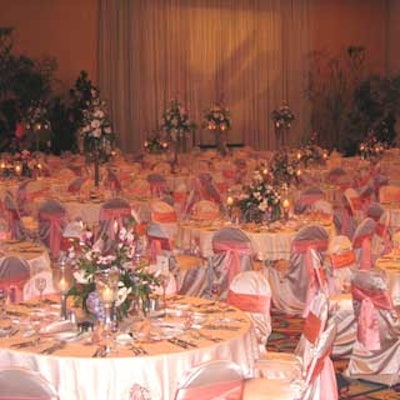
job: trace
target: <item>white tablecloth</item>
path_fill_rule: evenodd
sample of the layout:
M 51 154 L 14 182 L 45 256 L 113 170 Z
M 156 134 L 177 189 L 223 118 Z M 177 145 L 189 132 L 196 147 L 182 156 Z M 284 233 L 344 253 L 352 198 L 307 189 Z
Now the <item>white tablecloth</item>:
M 216 319 L 222 316 L 217 312 L 207 314 L 211 325 L 208 329 L 200 329 L 204 334 L 224 339 L 217 343 L 204 338 L 188 339 L 186 334 L 180 337 L 195 343 L 197 347 L 185 349 L 165 340 L 141 344 L 149 355 L 135 356 L 129 346 L 123 345 L 119 346 L 106 358 L 92 358 L 97 345 L 78 342 L 70 342 L 62 349 L 51 355 L 43 355 L 38 352 L 50 344 L 44 340 L 40 346 L 26 348 L 19 350 L 9 347 L 14 344 L 28 340 L 19 334 L 3 338 L 0 343 L 0 367 L 19 365 L 36 370 L 55 387 L 61 400 L 87 400 L 91 399 L 102 400 L 128 400 L 131 387 L 135 384 L 142 385 L 150 391 L 152 400 L 162 399 L 166 400 L 173 399 L 179 379 L 192 367 L 212 359 L 229 359 L 240 365 L 245 376 L 252 376 L 254 360 L 258 355 L 257 343 L 252 325 L 244 313 L 237 311 L 227 313 L 231 321 L 228 326 L 236 326 L 239 330 L 215 329 Z M 194 307 L 206 301 L 201 299 L 187 298 L 180 302 L 192 305 L 194 310 L 206 311 L 206 308 Z M 27 313 L 32 311 L 28 308 Z
M 389 254 L 379 258 L 376 262 L 376 266 L 383 270 L 385 272 L 387 279 L 387 283 L 388 289 L 392 297 L 395 306 L 400 305 L 400 255 Z

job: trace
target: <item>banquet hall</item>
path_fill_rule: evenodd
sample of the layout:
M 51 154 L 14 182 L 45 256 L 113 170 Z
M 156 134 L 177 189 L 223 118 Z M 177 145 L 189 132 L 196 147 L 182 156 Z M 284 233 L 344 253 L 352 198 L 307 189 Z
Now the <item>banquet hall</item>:
M 400 56 L 396 40 L 400 32 L 400 1 L 389 0 L 0 0 L 0 287 L 0 400 L 98 400 L 291 399 L 295 400 L 398 399 L 400 394 Z

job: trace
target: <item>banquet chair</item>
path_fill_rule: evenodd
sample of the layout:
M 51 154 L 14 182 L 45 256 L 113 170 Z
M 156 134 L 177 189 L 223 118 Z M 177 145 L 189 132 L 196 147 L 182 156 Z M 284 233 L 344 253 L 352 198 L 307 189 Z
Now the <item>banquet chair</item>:
M 76 194 L 80 192 L 84 184 L 87 182 L 88 178 L 86 177 L 74 177 L 74 178 L 69 184 L 67 190 L 69 193 Z
M 330 218 L 333 218 L 334 212 L 333 204 L 326 200 L 318 200 L 312 205 L 312 209 L 315 211 L 325 215 Z
M 18 208 L 21 215 L 30 215 L 34 212 L 33 203 L 34 200 L 39 197 L 43 197 L 48 191 L 48 187 L 43 181 L 33 180 L 27 180 L 20 184 L 18 188 L 16 197 L 17 203 Z
M 353 379 L 361 379 L 390 385 L 394 385 L 400 382 L 400 320 L 397 315 L 387 288 L 384 274 L 378 270 L 362 270 L 355 274 L 352 281 L 352 294 L 354 311 L 357 322 L 357 334 L 345 375 Z
M 325 260 L 324 267 L 327 273 L 329 290 L 329 318 L 334 320 L 337 326 L 337 332 L 332 351 L 332 356 L 345 358 L 348 357 L 354 344 L 356 332 L 356 324 L 352 302 L 351 294 L 349 292 L 353 273 L 357 269 L 355 255 L 350 240 L 345 236 L 338 236 L 331 238 Z
M 100 210 L 99 223 L 100 228 L 99 233 L 99 237 L 106 237 L 110 240 L 114 240 L 116 233 L 120 227 L 127 225 L 132 217 L 131 206 L 126 200 L 118 198 L 113 199 L 109 200 L 103 204 Z
M 124 186 L 124 191 L 126 191 L 129 195 L 133 196 L 142 197 L 151 197 L 151 187 L 148 181 L 146 179 L 138 178 L 137 178 L 132 180 L 129 184 Z
M 345 189 L 344 194 L 345 208 L 347 208 L 349 212 L 354 218 L 358 225 L 364 218 L 365 214 L 365 210 L 366 208 L 362 198 L 355 188 L 352 187 Z
M 356 230 L 352 239 L 353 248 L 355 252 L 357 263 L 360 268 L 369 268 L 372 262 L 372 239 L 376 229 L 376 223 L 373 219 L 369 218 L 365 218 L 358 226 Z
M 39 237 L 49 250 L 53 259 L 55 259 L 59 256 L 63 232 L 67 223 L 67 214 L 65 208 L 59 201 L 53 200 L 48 200 L 40 206 L 38 215 L 39 223 Z
M 9 299 L 12 303 L 16 303 L 24 300 L 23 294 L 24 286 L 30 277 L 30 270 L 29 266 L 25 260 L 19 257 L 15 256 L 5 256 L 0 262 L 0 288 L 7 291 Z
M 2 367 L 0 370 L 0 400 L 58 400 L 59 398 L 55 389 L 39 372 L 27 368 L 13 365 L 8 367 Z
M 215 202 L 218 204 L 222 204 L 222 198 L 220 193 L 213 181 L 213 176 L 209 173 L 200 173 L 197 178 L 197 183 L 200 199 L 210 200 Z
M 271 287 L 273 306 L 280 311 L 292 315 L 305 315 L 307 312 L 307 307 L 315 292 L 319 289 L 320 285 L 325 283 L 320 270 L 322 259 L 322 255 L 328 247 L 328 233 L 322 226 L 314 225 L 309 225 L 299 230 L 292 243 L 291 251 L 288 268 L 282 277 L 280 271 L 272 266 L 266 270 Z
M 218 219 L 220 215 L 219 205 L 212 201 L 208 200 L 200 200 L 194 204 L 191 211 L 191 215 L 193 219 L 206 221 L 207 220 L 212 221 Z
M 393 248 L 393 245 L 389 228 L 390 228 L 390 213 L 386 210 L 381 216 L 375 227 L 375 231 L 372 238 L 371 248 L 373 262 L 375 262 L 378 258 L 391 252 Z
M 317 187 L 310 187 L 306 189 L 300 194 L 300 195 L 299 199 L 295 202 L 295 212 L 296 214 L 300 214 L 304 213 L 307 209 L 311 208 L 315 202 L 319 200 L 323 200 L 325 196 L 324 192 L 319 188 Z
M 0 211 L 0 242 L 2 241 L 9 240 L 10 238 L 10 233 L 7 219 L 4 217 Z
M 11 239 L 17 240 L 21 240 L 25 238 L 25 233 L 24 228 L 18 207 L 13 195 L 7 191 L 4 196 L 4 210 L 7 217 L 8 224 L 11 235 Z
M 188 190 L 186 184 L 182 183 L 180 183 L 175 189 L 172 194 L 174 202 L 174 208 L 178 215 L 182 215 L 184 214 L 185 206 L 187 200 L 188 194 Z
M 344 168 L 340 167 L 336 167 L 334 168 L 333 168 L 329 171 L 328 172 L 325 180 L 326 180 L 327 183 L 336 184 L 340 181 L 340 178 L 344 178 L 348 175 L 347 174 Z
M 236 275 L 230 284 L 227 296 L 227 303 L 238 308 L 242 311 L 246 312 L 255 327 L 257 339 L 260 347 L 260 352 L 265 353 L 267 342 L 272 330 L 271 323 L 270 309 L 271 297 L 271 292 L 269 283 L 267 279 L 262 273 L 255 271 L 244 271 Z
M 79 175 L 70 168 L 68 167 L 64 167 L 55 172 L 55 176 L 60 178 L 61 179 L 66 182 L 70 182 Z
M 243 373 L 237 364 L 228 360 L 211 360 L 193 367 L 179 380 L 174 399 L 177 400 L 194 400 L 192 399 L 211 400 L 221 399 L 230 400 L 241 400 L 243 391 L 244 381 Z
M 336 325 L 330 322 L 327 327 L 321 334 L 318 339 L 309 364 L 302 372 L 302 376 L 298 378 L 280 379 L 270 379 L 263 377 L 249 379 L 245 381 L 243 396 L 243 400 L 278 400 L 283 399 L 300 400 L 318 400 L 325 399 L 334 400 L 338 399 L 338 392 L 334 368 L 333 364 L 330 358 L 331 349 L 336 333 Z
M 398 202 L 400 201 L 400 188 L 399 186 L 391 185 L 383 185 L 379 190 L 379 199 L 380 203 L 385 204 L 385 203 Z
M 150 253 L 151 258 L 153 261 L 156 259 L 157 255 L 161 255 L 165 252 L 171 252 L 173 248 L 173 236 L 169 235 L 168 230 L 164 229 L 163 224 L 152 222 L 147 227 L 147 237 Z
M 366 217 L 367 217 L 371 218 L 377 222 L 378 222 L 385 210 L 383 206 L 379 203 L 375 202 L 371 202 L 368 207 L 366 211 Z
M 168 190 L 167 183 L 165 178 L 162 174 L 158 173 L 152 173 L 147 176 L 147 181 L 148 181 L 150 185 L 151 195 L 155 197 L 160 197 L 166 193 L 168 192 Z
M 250 238 L 243 231 L 238 228 L 230 227 L 223 227 L 214 233 L 212 240 L 212 248 L 214 254 L 210 261 L 211 265 L 209 288 L 210 289 L 212 284 L 218 283 L 221 288 L 220 299 L 226 299 L 228 289 L 235 276 L 240 272 L 247 271 L 252 269 L 252 258 L 254 251 Z
M 291 379 L 301 377 L 302 373 L 308 366 L 314 353 L 315 347 L 318 339 L 326 327 L 328 315 L 328 297 L 321 290 L 314 298 L 310 305 L 310 311 L 304 322 L 302 333 L 293 353 L 281 352 L 275 352 L 269 351 L 260 354 L 260 356 L 256 361 L 255 369 L 257 375 L 265 377 L 269 379 Z

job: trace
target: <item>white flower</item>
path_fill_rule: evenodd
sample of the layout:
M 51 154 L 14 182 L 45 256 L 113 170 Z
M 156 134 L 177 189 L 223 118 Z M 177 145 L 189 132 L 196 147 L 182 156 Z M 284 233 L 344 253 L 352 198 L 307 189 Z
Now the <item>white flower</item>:
M 123 286 L 119 288 L 117 295 L 117 299 L 115 303 L 115 304 L 117 307 L 124 303 L 128 295 L 128 294 L 132 292 L 132 288 L 131 287 L 127 288 L 124 286 Z M 121 283 L 120 281 L 118 286 L 123 285 L 122 281 Z
M 93 130 L 92 135 L 92 136 L 96 138 L 100 138 L 101 136 L 102 131 L 101 130 L 100 128 L 97 128 Z
M 92 278 L 91 274 L 86 276 L 85 271 L 82 270 L 78 270 L 73 273 L 73 275 L 78 284 L 87 284 L 91 282 Z

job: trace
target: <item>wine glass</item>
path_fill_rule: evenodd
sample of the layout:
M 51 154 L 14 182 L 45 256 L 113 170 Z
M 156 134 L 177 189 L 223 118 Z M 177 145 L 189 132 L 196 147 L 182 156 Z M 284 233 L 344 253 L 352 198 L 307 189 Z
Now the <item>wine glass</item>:
M 219 299 L 222 292 L 222 287 L 221 282 L 217 281 L 213 281 L 211 285 L 211 292 L 214 302 L 217 302 Z
M 47 282 L 45 278 L 41 277 L 37 277 L 36 279 L 35 277 L 35 288 L 38 290 L 39 294 L 39 302 L 42 303 L 43 299 L 43 293 L 46 288 L 47 284 Z
M 166 315 L 166 290 L 168 286 L 170 279 L 169 273 L 164 272 L 159 275 L 160 286 L 161 285 L 163 293 L 163 300 L 164 312 Z

